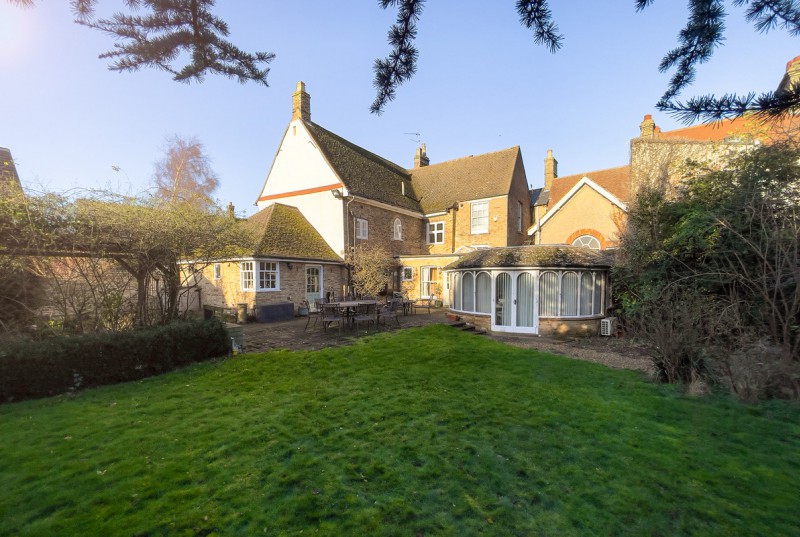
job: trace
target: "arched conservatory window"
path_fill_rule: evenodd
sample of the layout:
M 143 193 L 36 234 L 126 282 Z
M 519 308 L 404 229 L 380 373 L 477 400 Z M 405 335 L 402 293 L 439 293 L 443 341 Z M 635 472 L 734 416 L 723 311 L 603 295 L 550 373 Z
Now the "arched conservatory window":
M 491 278 L 487 272 L 480 272 L 476 278 L 476 312 L 481 313 L 491 313 Z
M 593 306 L 594 274 L 590 272 L 583 272 L 580 276 L 580 315 L 591 315 Z
M 474 302 L 475 298 L 474 293 L 475 289 L 474 282 L 474 278 L 473 274 L 468 272 L 463 274 L 462 283 L 463 311 L 472 312 L 475 310 L 475 304 Z
M 561 307 L 560 316 L 577 316 L 578 296 L 578 275 L 574 272 L 567 272 L 562 275 L 561 290 Z
M 559 279 L 557 274 L 553 272 L 545 272 L 540 276 L 539 297 L 539 316 L 552 317 L 558 316 Z
M 591 235 L 582 235 L 576 238 L 572 243 L 573 246 L 578 246 L 585 247 L 596 250 L 600 250 L 600 243 L 598 239 Z

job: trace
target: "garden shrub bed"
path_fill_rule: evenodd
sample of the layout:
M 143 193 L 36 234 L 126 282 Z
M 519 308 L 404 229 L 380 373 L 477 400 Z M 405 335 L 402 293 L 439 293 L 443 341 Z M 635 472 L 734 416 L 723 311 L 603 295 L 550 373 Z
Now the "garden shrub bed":
M 229 338 L 221 322 L 212 320 L 178 322 L 163 326 L 134 331 L 96 334 L 11 343 L 0 346 L 0 403 L 61 394 L 77 390 L 140 379 L 170 371 L 189 364 L 225 355 L 229 352 Z

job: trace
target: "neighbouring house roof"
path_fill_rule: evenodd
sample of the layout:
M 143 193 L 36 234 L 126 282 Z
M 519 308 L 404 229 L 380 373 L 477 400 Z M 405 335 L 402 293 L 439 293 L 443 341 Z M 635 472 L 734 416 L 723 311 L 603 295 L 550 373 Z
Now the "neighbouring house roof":
M 376 201 L 415 211 L 421 210 L 408 172 L 401 167 L 369 151 L 358 146 L 310 121 L 303 121 L 306 127 L 323 155 L 347 189 L 348 193 Z
M 542 188 L 537 188 L 535 189 L 530 189 L 529 192 L 530 204 L 533 206 L 538 205 L 538 201 L 544 189 Z
M 507 149 L 485 154 L 460 158 L 409 170 L 414 187 L 424 213 L 428 214 L 444 211 L 460 201 L 488 198 L 497 196 L 508 195 L 516 163 L 520 155 L 519 145 Z
M 275 203 L 249 217 L 246 221 L 255 234 L 256 243 L 252 253 L 254 257 L 267 257 L 326 261 L 342 263 L 343 261 L 331 248 L 327 243 L 296 207 Z
M 798 127 L 798 118 L 790 115 L 777 120 L 766 122 L 761 119 L 751 116 L 732 119 L 728 119 L 682 128 L 662 132 L 657 126 L 654 140 L 661 140 L 708 142 L 731 141 L 745 139 L 758 139 L 764 142 L 779 139 Z
M 623 166 L 560 177 L 553 179 L 548 201 L 550 206 L 557 204 L 580 180 L 586 177 L 604 189 L 623 202 L 627 200 L 630 192 L 630 177 L 629 166 Z
M 613 253 L 606 251 L 594 250 L 583 247 L 560 245 L 533 245 L 527 246 L 506 247 L 478 250 L 464 255 L 458 260 L 446 266 L 444 270 L 479 268 L 554 267 L 585 267 L 610 268 L 613 261 Z

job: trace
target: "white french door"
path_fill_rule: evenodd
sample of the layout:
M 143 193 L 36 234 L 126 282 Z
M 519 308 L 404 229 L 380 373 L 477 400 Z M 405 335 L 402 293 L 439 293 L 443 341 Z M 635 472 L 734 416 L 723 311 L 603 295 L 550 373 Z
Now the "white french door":
M 305 269 L 306 275 L 306 288 L 305 297 L 309 304 L 310 308 L 314 309 L 315 299 L 322 299 L 322 265 L 306 265 Z
M 538 333 L 538 271 L 500 271 L 493 274 L 493 286 L 494 308 L 491 327 L 493 331 L 506 331 L 518 333 Z

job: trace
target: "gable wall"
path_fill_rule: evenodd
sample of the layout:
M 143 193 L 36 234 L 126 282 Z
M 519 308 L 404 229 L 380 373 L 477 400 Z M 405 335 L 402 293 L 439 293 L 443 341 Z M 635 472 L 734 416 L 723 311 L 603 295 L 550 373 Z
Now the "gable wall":
M 506 212 L 507 216 L 507 243 L 503 246 L 512 246 L 525 244 L 527 237 L 527 230 L 531 224 L 531 215 L 530 198 L 526 176 L 521 156 L 518 156 L 515 166 L 510 187 Z M 522 205 L 522 226 L 520 231 L 518 231 L 517 222 L 517 218 L 520 202 Z
M 299 121 L 291 121 L 276 155 L 257 203 L 259 210 L 277 202 L 297 207 L 305 217 L 338 255 L 343 256 L 345 252 L 345 240 L 343 227 L 330 224 L 341 220 L 343 212 L 343 201 L 332 196 L 331 190 L 341 187 L 339 180 L 313 142 L 303 123 Z
M 573 239 L 576 232 L 584 231 L 588 234 L 593 231 L 602 237 L 601 244 L 605 242 L 606 247 L 618 244 L 618 234 L 619 230 L 616 222 L 620 220 L 623 214 L 621 210 L 589 186 L 585 185 L 542 225 L 541 234 L 541 244 L 566 244 Z

